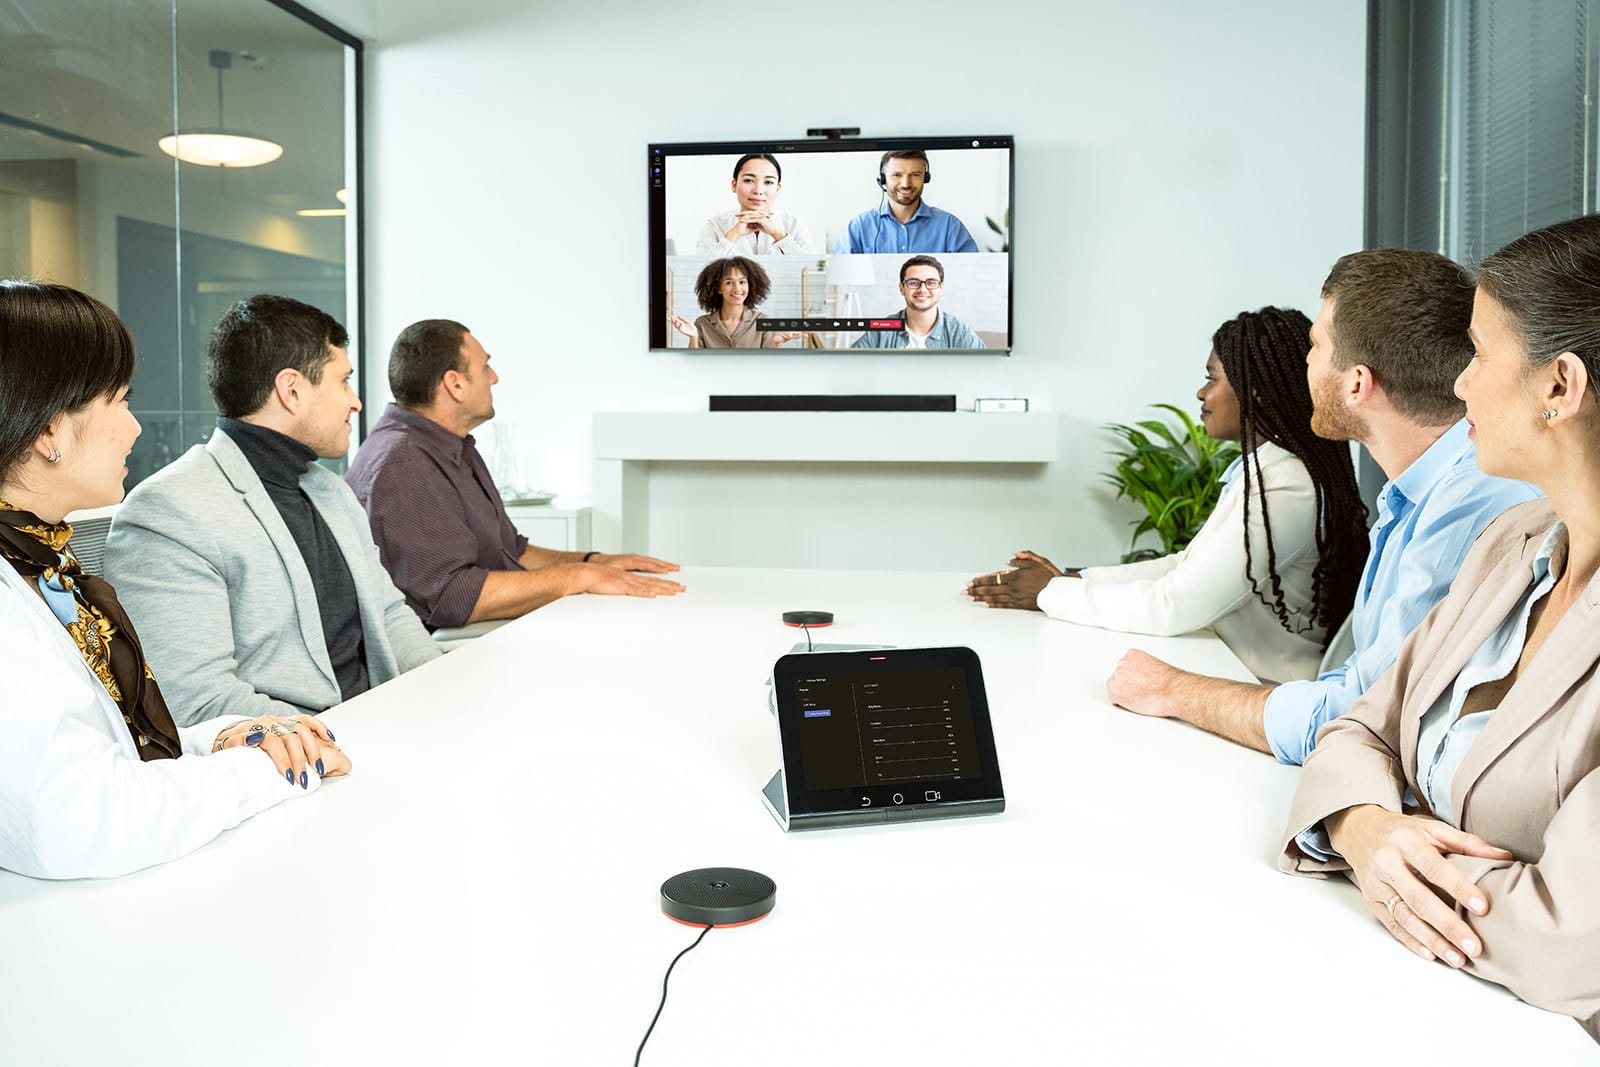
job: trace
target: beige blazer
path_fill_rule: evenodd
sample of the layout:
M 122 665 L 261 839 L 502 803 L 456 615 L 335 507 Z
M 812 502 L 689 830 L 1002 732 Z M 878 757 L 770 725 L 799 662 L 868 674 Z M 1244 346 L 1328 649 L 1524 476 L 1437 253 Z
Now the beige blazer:
M 1485 917 L 1457 910 L 1481 938 L 1485 952 L 1466 969 L 1506 987 L 1531 1004 L 1575 1017 L 1600 1041 L 1600 772 L 1600 675 L 1600 584 L 1597 577 L 1560 621 L 1474 742 L 1453 781 L 1452 800 L 1460 827 L 1514 853 L 1514 860 L 1494 861 L 1453 855 L 1448 859 L 1486 892 L 1490 907 Z M 1341 862 L 1322 864 L 1306 857 L 1293 842 L 1298 833 L 1355 804 L 1373 803 L 1398 812 L 1407 786 L 1417 794 L 1417 748 L 1420 720 L 1532 583 L 1532 561 L 1556 517 L 1543 500 L 1512 507 L 1487 527 L 1468 556 L 1449 593 L 1402 645 L 1393 667 L 1345 715 L 1321 729 L 1292 803 L 1279 866 L 1287 872 L 1324 876 L 1349 869 Z

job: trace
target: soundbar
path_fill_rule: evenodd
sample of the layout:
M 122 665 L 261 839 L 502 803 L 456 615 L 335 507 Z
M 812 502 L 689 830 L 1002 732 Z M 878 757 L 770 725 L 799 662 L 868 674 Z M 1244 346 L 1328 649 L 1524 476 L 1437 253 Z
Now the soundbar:
M 712 395 L 709 399 L 709 411 L 794 411 L 875 412 L 890 411 L 913 412 L 954 412 L 957 408 L 955 394 L 886 394 L 881 395 Z

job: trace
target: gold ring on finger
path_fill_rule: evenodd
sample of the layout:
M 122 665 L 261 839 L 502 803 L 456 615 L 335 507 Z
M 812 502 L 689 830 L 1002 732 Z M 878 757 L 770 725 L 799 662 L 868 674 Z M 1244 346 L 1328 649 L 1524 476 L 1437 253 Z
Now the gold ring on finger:
M 1394 893 L 1384 904 L 1392 918 L 1398 922 L 1398 918 L 1395 915 L 1395 909 L 1396 905 L 1402 902 L 1402 896 L 1398 893 Z

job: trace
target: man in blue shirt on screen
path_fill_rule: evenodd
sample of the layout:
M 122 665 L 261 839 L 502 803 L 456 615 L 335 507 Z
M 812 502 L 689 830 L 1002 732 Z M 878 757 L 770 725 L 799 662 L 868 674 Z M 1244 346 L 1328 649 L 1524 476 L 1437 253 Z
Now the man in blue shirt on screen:
M 957 253 L 976 253 L 980 248 L 960 220 L 950 213 L 926 204 L 922 198 L 923 188 L 932 179 L 926 153 L 918 148 L 886 151 L 881 158 L 878 183 L 884 194 L 880 206 L 863 212 L 851 219 L 833 250 L 836 254 Z
M 853 348 L 981 349 L 987 346 L 963 321 L 937 309 L 943 286 L 944 270 L 939 260 L 929 254 L 909 257 L 901 266 L 899 287 L 906 304 L 903 308 L 881 320 L 872 321 L 892 324 L 886 328 L 869 329 L 852 344 Z
M 1243 745 L 1273 753 L 1282 763 L 1301 764 L 1310 753 L 1320 726 L 1344 713 L 1392 665 L 1401 643 L 1445 594 L 1478 534 L 1499 512 L 1540 495 L 1532 485 L 1482 474 L 1453 383 L 1472 355 L 1467 333 L 1474 291 L 1468 272 L 1442 256 L 1422 251 L 1372 250 L 1341 257 L 1324 283 L 1322 308 L 1312 328 L 1307 372 L 1314 403 L 1312 429 L 1323 438 L 1361 442 L 1389 477 L 1379 495 L 1370 551 L 1350 618 L 1355 652 L 1318 678 L 1272 686 L 1248 684 L 1183 672 L 1137 649 L 1126 653 L 1107 684 L 1111 701 L 1140 714 L 1179 718 Z

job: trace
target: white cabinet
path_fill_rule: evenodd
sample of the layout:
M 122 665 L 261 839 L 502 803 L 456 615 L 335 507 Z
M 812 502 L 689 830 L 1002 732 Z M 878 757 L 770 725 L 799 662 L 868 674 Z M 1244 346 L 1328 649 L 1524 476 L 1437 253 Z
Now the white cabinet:
M 586 552 L 591 550 L 591 508 L 586 501 L 559 497 L 547 505 L 507 504 L 506 511 L 516 529 L 532 543 L 540 547 L 557 550 Z

